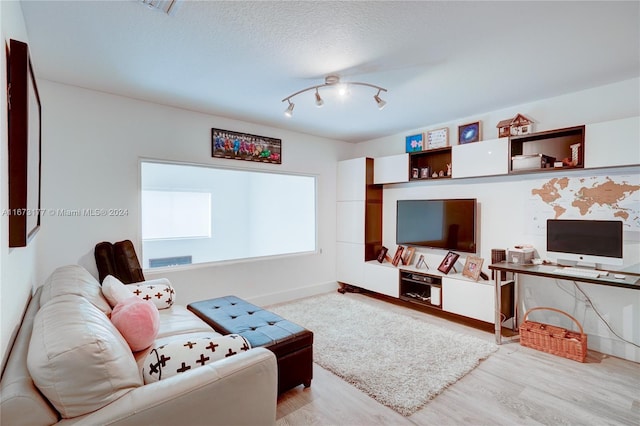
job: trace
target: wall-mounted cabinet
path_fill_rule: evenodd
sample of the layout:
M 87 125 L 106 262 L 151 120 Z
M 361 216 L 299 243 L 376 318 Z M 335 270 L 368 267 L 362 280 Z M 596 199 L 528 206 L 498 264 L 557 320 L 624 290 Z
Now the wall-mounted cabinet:
M 511 158 L 510 173 L 523 173 L 542 172 L 552 170 L 579 168 L 584 168 L 585 136 L 585 126 L 572 127 L 510 137 L 510 152 Z M 557 162 L 564 163 L 557 167 L 553 166 Z
M 374 158 L 374 183 L 377 184 L 404 183 L 409 181 L 409 153 L 404 154 Z
M 630 118 L 615 120 L 587 125 L 585 131 L 585 144 L 588 148 L 585 153 L 584 161 L 587 168 L 621 166 L 636 165 L 640 164 L 640 117 L 632 117 Z
M 444 147 L 409 154 L 409 169 L 411 181 L 418 180 L 434 179 L 451 178 L 447 174 L 448 166 L 452 165 L 452 160 L 451 147 Z M 434 178 L 434 172 L 438 176 Z
M 499 138 L 501 139 L 488 140 L 475 143 L 456 145 L 452 147 L 452 163 L 453 167 L 452 174 L 453 178 L 475 177 L 507 174 L 509 169 L 509 142 L 508 138 Z

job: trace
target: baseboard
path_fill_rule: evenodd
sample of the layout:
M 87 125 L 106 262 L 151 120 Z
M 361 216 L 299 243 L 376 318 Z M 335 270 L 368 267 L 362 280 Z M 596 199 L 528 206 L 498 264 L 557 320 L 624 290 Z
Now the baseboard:
M 336 281 L 332 281 L 304 287 L 300 287 L 280 292 L 267 294 L 245 299 L 249 302 L 259 306 L 264 306 L 276 304 L 329 292 L 338 290 L 339 286 Z

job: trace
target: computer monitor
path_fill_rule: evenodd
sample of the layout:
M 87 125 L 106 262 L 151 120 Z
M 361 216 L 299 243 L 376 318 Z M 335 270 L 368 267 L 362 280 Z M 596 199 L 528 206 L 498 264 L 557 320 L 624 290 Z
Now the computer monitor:
M 569 261 L 576 261 L 579 265 L 593 267 L 597 264 L 618 265 L 623 265 L 623 226 L 622 221 L 614 220 L 566 220 L 548 219 L 547 224 L 547 257 L 555 258 L 558 263 Z

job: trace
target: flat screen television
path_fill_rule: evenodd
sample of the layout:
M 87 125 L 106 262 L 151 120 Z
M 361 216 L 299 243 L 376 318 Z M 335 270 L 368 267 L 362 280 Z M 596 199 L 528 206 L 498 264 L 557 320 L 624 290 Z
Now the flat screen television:
M 547 219 L 547 255 L 560 263 L 568 261 L 576 261 L 580 264 L 594 267 L 597 262 L 610 265 L 623 265 L 623 226 L 622 221 L 614 220 L 569 220 Z
M 476 199 L 436 199 L 432 200 L 397 200 L 396 232 L 396 244 L 401 245 L 429 247 L 471 253 L 476 253 Z

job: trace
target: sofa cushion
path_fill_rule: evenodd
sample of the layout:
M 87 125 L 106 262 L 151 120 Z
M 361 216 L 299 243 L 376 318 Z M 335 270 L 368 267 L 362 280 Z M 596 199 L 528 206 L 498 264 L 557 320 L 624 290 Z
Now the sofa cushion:
M 78 265 L 67 265 L 56 269 L 47 279 L 44 284 L 40 297 L 40 306 L 44 306 L 48 302 L 57 297 L 72 294 L 80 296 L 86 299 L 97 307 L 108 316 L 111 312 L 111 307 L 102 294 L 101 287 L 97 280 L 85 269 Z
M 158 335 L 156 340 L 168 336 L 198 332 L 213 332 L 214 330 L 207 324 L 204 321 L 197 317 L 185 307 L 181 305 L 174 305 L 169 309 L 159 310 L 160 324 Z
M 142 378 L 130 349 L 126 342 L 105 314 L 85 298 L 75 294 L 67 294 L 54 297 L 45 304 L 36 315 L 27 358 L 27 366 L 35 384 L 64 418 L 71 418 L 97 410 L 109 404 L 134 388 L 142 385 Z
M 185 338 L 152 348 L 146 357 L 143 366 L 143 377 L 145 383 L 151 383 L 177 375 L 207 364 L 247 351 L 251 348 L 249 342 L 242 336 L 234 334 L 224 336 L 208 337 L 199 337 L 185 336 Z
M 125 339 L 133 352 L 137 352 L 146 348 L 153 344 L 159 329 L 159 315 L 158 310 L 152 302 L 140 299 L 132 295 L 129 297 L 119 302 L 113 309 L 111 316 L 111 320 L 121 334 Z

